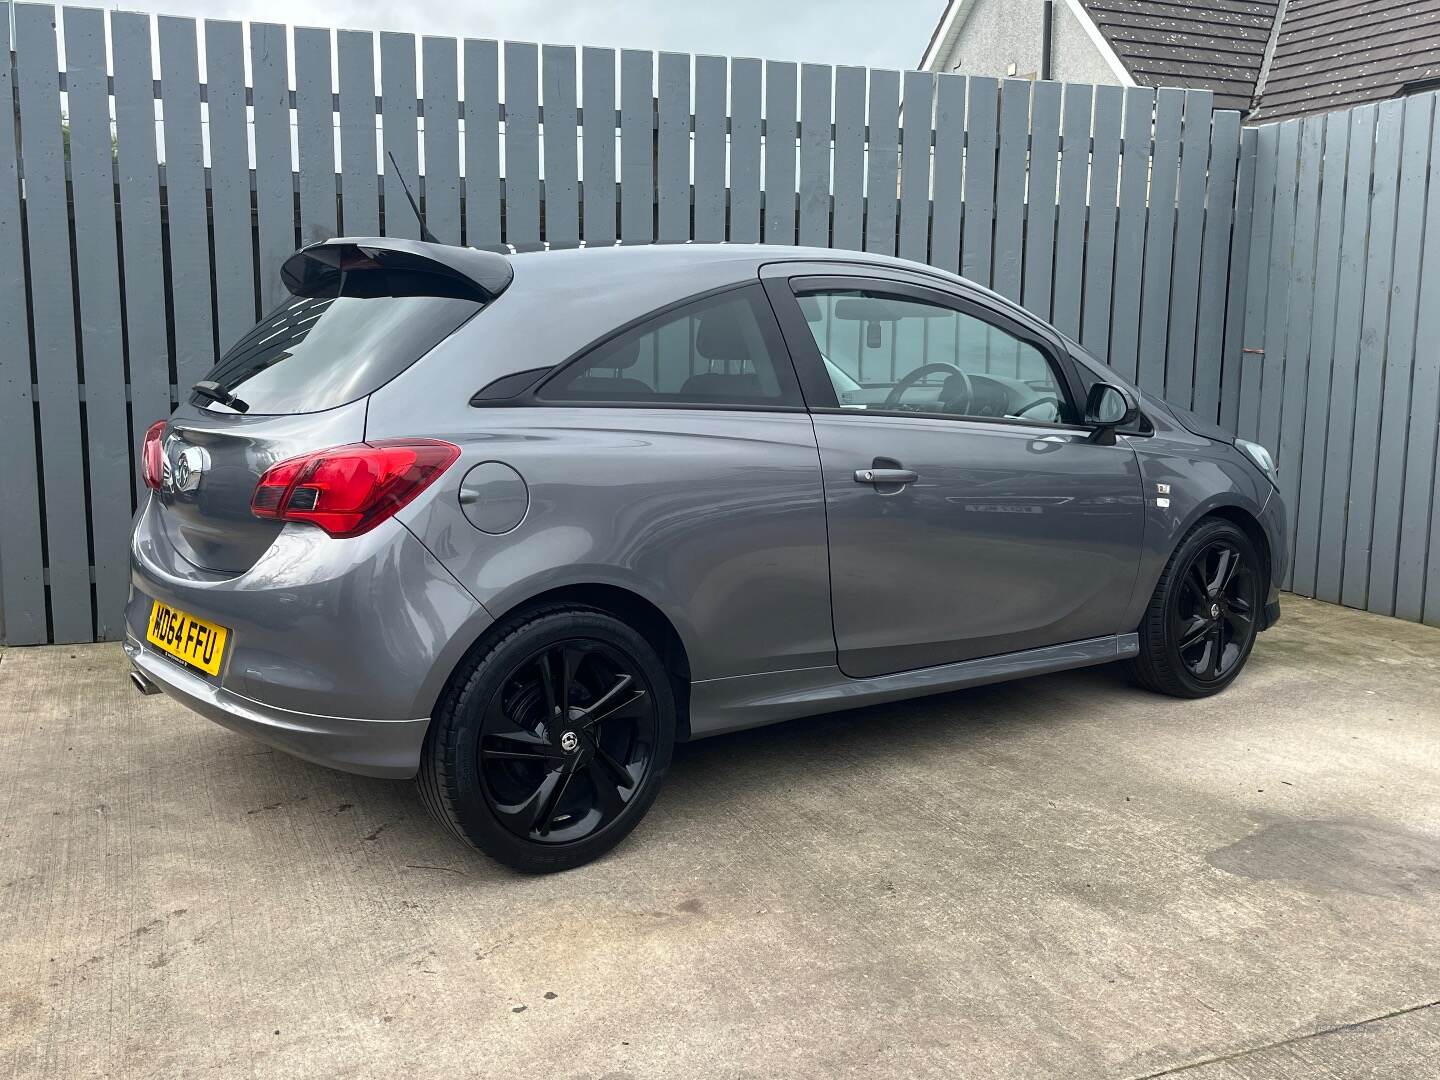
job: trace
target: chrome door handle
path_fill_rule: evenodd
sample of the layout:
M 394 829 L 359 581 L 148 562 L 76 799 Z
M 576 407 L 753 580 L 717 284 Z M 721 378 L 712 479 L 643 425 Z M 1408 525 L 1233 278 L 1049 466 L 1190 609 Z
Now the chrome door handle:
M 912 483 L 918 480 L 918 474 L 914 470 L 890 468 L 857 469 L 854 474 L 854 482 L 875 485 L 900 485 Z

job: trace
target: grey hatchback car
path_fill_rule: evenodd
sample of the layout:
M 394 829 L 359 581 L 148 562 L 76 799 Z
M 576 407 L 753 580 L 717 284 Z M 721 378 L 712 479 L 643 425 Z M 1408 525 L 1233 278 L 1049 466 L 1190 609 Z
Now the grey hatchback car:
M 1186 698 L 1226 688 L 1279 611 L 1276 587 L 1287 557 L 1285 513 L 1267 451 L 1135 389 L 1054 329 L 1000 296 L 935 268 L 860 253 L 764 246 L 658 246 L 504 254 L 389 238 L 341 238 L 301 249 L 284 264 L 285 299 L 143 441 L 147 499 L 134 522 L 126 649 L 142 692 L 164 691 L 208 718 L 310 761 L 375 777 L 417 777 L 424 802 L 455 835 L 504 863 L 529 872 L 571 868 L 606 852 L 633 828 L 656 797 L 676 741 L 1021 676 L 1125 660 L 1146 688 Z

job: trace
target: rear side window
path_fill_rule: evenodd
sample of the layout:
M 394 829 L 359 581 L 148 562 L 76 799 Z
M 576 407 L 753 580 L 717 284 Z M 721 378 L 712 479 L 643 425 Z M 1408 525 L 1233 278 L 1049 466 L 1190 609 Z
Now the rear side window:
M 215 383 L 250 414 L 308 413 L 338 407 L 370 394 L 398 375 L 480 310 L 482 304 L 474 299 L 437 295 L 334 295 L 330 296 L 293 296 L 280 304 L 230 350 L 206 378 Z M 218 411 L 231 411 L 229 406 L 198 402 Z
M 611 339 L 568 366 L 541 387 L 536 397 L 544 401 L 755 407 L 798 406 L 802 404 L 791 363 L 762 290 L 758 285 L 723 292 L 668 311 Z

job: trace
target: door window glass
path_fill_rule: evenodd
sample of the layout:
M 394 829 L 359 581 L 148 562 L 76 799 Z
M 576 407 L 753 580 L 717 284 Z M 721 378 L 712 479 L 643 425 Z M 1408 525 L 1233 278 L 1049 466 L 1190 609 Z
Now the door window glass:
M 842 409 L 898 411 L 961 417 L 1026 420 L 1036 422 L 1073 422 L 1073 411 L 1061 383 L 1047 356 L 1036 346 L 983 319 L 952 307 L 910 297 L 859 289 L 809 291 L 797 297 Z

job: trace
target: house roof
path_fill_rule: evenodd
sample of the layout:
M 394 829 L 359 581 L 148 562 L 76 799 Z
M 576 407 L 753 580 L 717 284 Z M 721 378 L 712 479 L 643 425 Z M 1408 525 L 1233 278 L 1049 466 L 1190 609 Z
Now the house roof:
M 1440 79 L 1440 0 L 1287 0 L 1271 64 L 1253 120 L 1275 120 L 1393 97 L 1415 84 Z
M 1440 0 L 1064 0 L 1096 40 L 1117 72 L 1141 85 L 1212 89 L 1216 107 L 1242 110 L 1253 120 L 1277 120 L 1391 97 L 1440 80 Z M 950 0 L 927 46 L 922 65 L 928 69 L 951 50 L 974 0 Z
M 1138 85 L 1213 89 L 1216 108 L 1250 109 L 1279 4 L 1278 0 L 1081 0 L 1082 4 Z

